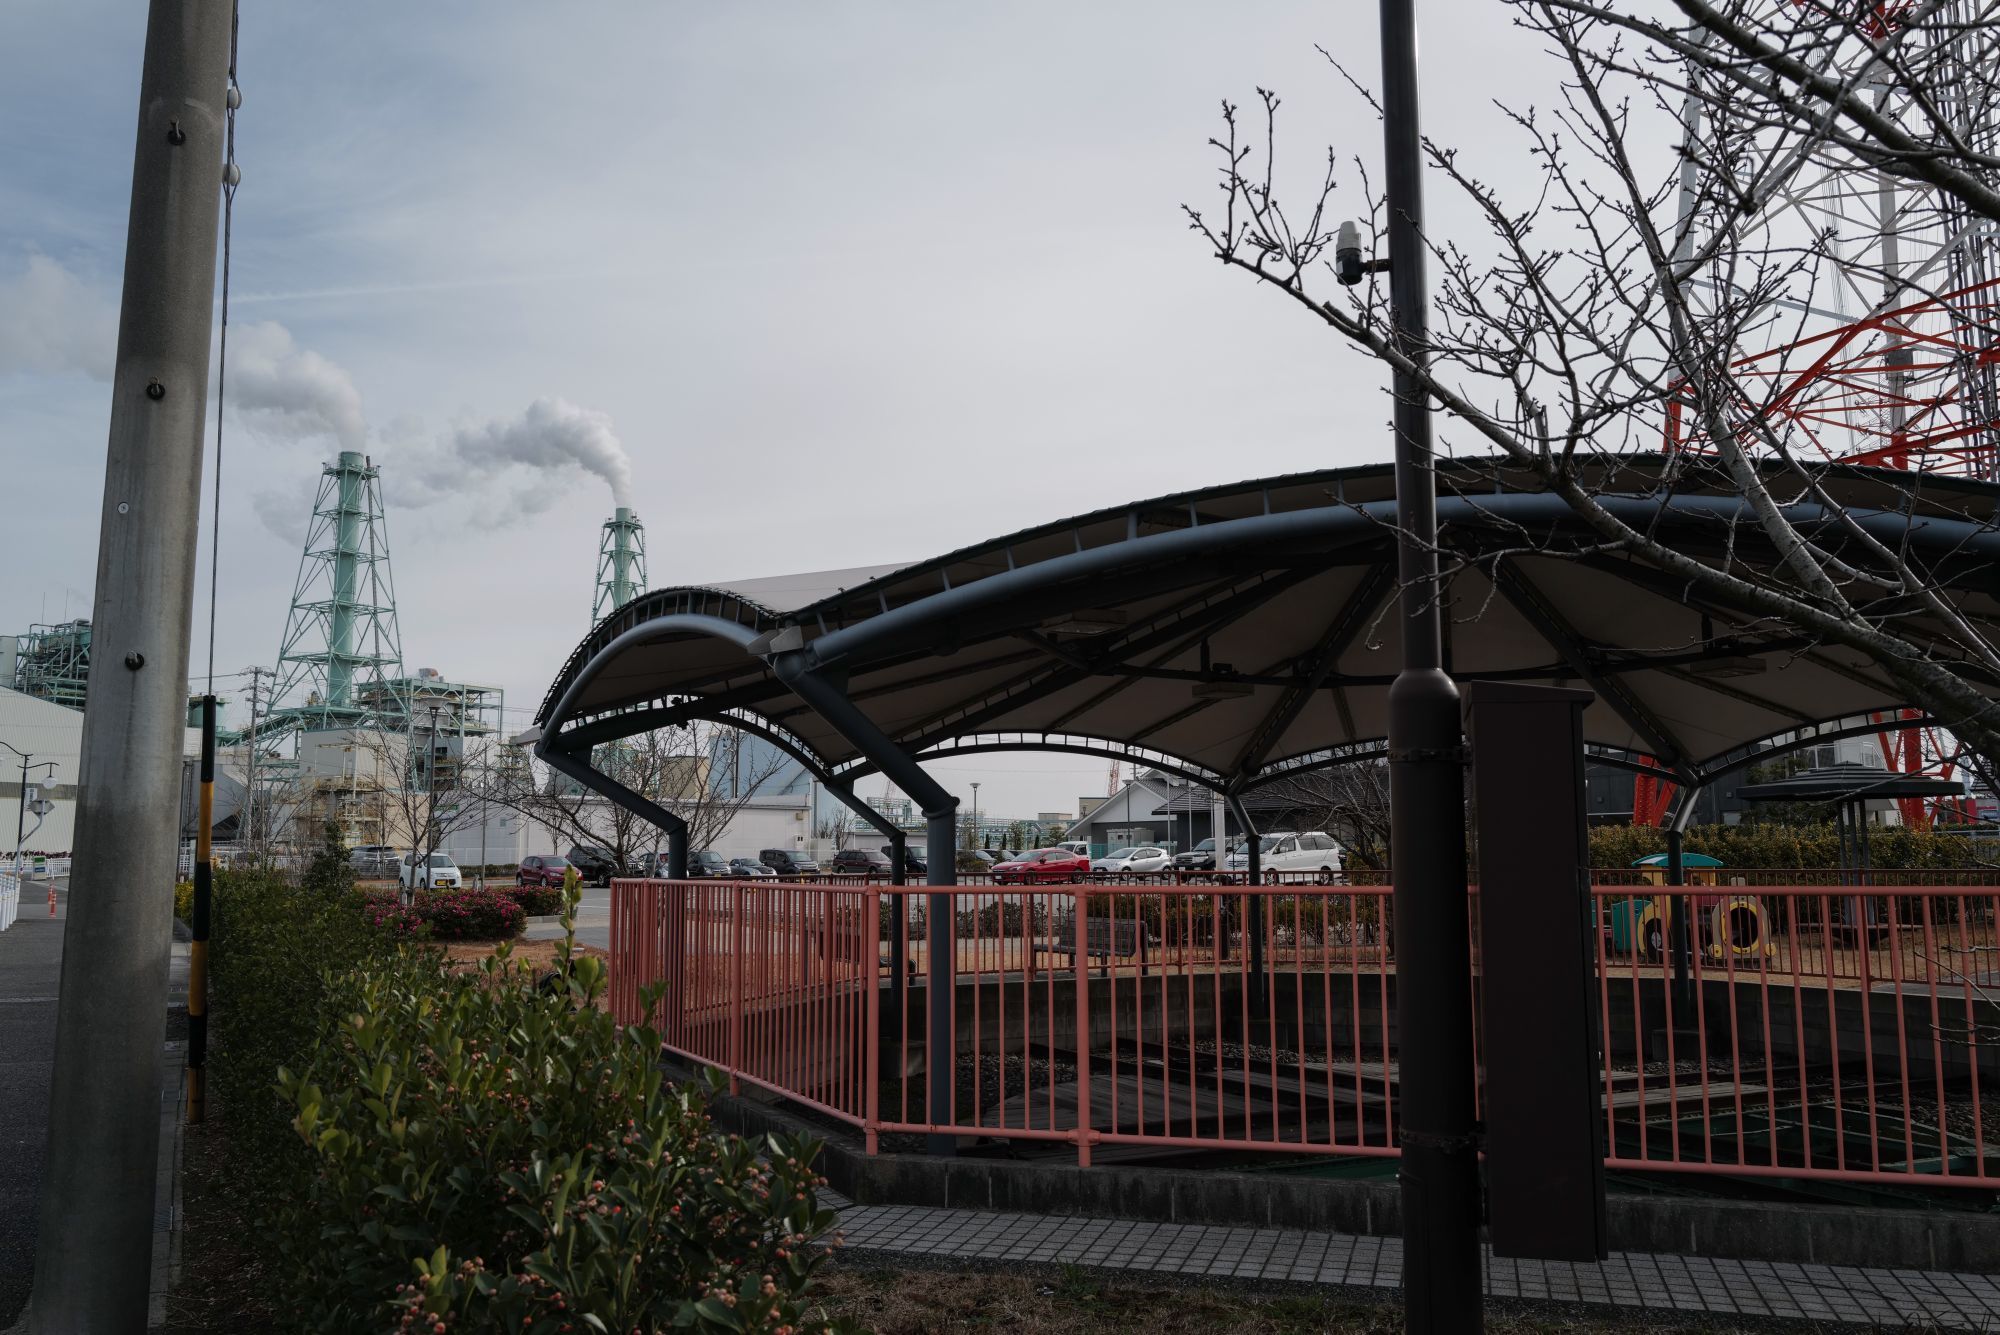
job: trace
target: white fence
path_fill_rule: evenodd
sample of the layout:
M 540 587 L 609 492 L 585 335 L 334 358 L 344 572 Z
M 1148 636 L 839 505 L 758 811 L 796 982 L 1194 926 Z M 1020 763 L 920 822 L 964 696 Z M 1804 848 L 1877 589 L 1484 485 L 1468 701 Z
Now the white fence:
M 4 931 L 13 925 L 18 916 L 21 893 L 21 877 L 11 872 L 0 872 L 0 931 Z

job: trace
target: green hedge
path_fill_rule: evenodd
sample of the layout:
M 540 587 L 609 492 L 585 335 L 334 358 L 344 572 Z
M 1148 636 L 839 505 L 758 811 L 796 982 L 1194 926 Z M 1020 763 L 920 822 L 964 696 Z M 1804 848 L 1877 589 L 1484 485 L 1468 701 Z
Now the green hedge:
M 1840 865 L 1837 828 L 1829 824 L 1788 825 L 1756 824 L 1693 826 L 1685 834 L 1684 851 L 1716 857 L 1729 868 L 1834 868 Z M 1896 826 L 1872 827 L 1868 833 L 1870 863 L 1877 868 L 1942 869 L 1990 866 L 1995 850 L 1991 841 L 1976 841 L 1960 835 Z M 1598 868 L 1625 868 L 1641 857 L 1666 851 L 1665 832 L 1655 826 L 1596 826 L 1589 831 L 1591 865 Z
M 477 972 L 446 972 L 434 948 L 399 943 L 363 922 L 355 896 L 310 873 L 301 887 L 267 873 L 223 874 L 217 885 L 215 950 L 216 1086 L 236 1187 L 255 1207 L 262 1276 L 292 1328 L 317 1331 L 402 1330 L 557 1331 L 845 1329 L 812 1308 L 807 1287 L 822 1253 L 811 1241 L 835 1222 L 814 1200 L 816 1143 L 775 1138 L 756 1145 L 712 1130 L 698 1092 L 666 1084 L 657 1065 L 660 1037 L 647 1027 L 620 1028 L 596 1003 L 606 983 L 603 961 L 565 951 L 553 985 L 542 985 L 503 948 Z
M 370 925 L 400 939 L 443 941 L 498 941 L 518 936 L 526 917 L 512 890 L 416 890 L 408 907 L 402 904 L 399 892 L 372 892 L 363 897 L 361 912 Z

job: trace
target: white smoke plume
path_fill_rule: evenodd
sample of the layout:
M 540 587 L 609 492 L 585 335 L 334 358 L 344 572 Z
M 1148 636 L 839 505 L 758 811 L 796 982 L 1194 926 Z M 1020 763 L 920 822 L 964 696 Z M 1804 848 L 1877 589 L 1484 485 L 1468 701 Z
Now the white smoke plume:
M 617 506 L 632 505 L 631 462 L 618 438 L 608 415 L 558 399 L 536 399 L 520 416 L 457 428 L 450 440 L 449 450 L 462 464 L 476 469 L 515 464 L 542 471 L 576 468 L 605 480 Z
M 271 321 L 232 328 L 228 353 L 226 392 L 229 408 L 273 434 L 291 439 L 330 434 L 344 450 L 364 450 L 369 435 L 359 392 L 346 370 L 316 352 L 298 347 L 286 327 Z
M 0 373 L 82 374 L 108 382 L 114 365 L 118 312 L 109 300 L 89 287 L 59 262 L 42 255 L 30 255 L 22 271 L 0 279 Z

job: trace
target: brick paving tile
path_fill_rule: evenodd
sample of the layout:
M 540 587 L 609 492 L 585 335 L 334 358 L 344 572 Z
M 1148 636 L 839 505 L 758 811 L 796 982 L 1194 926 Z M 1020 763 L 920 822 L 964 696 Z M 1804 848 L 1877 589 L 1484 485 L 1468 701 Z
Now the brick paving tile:
M 821 1198 L 837 1212 L 847 1246 L 871 1251 L 953 1258 L 1090 1265 L 1101 1269 L 1276 1280 L 1390 1290 L 1401 1283 L 1401 1240 L 1272 1229 L 1014 1214 L 935 1207 L 863 1206 L 828 1191 Z M 2000 1329 L 2000 1282 L 1985 1275 L 1754 1261 L 1645 1253 L 1618 1253 L 1595 1265 L 1490 1257 L 1485 1260 L 1486 1292 L 1498 1296 L 1619 1307 L 1650 1307 L 1860 1324 L 1926 1322 L 1966 1330 Z

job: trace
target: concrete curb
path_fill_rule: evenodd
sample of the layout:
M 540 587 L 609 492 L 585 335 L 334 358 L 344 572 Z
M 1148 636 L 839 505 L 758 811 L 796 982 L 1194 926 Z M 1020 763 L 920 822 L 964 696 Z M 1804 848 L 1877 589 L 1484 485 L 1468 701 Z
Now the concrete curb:
M 1400 1190 L 1393 1181 L 1354 1181 L 1220 1170 L 1024 1162 L 884 1153 L 869 1157 L 853 1137 L 760 1100 L 740 1096 L 719 1098 L 711 1110 L 719 1124 L 745 1135 L 806 1134 L 823 1141 L 822 1170 L 834 1188 L 857 1202 L 1331 1232 L 1359 1236 L 1400 1237 Z M 1610 1249 L 1762 1261 L 2000 1274 L 2000 1216 L 1979 1213 L 1785 1204 L 1612 1193 L 1607 1204 Z M 686 1077 L 686 1068 L 665 1062 L 670 1075 Z

